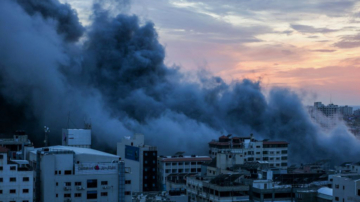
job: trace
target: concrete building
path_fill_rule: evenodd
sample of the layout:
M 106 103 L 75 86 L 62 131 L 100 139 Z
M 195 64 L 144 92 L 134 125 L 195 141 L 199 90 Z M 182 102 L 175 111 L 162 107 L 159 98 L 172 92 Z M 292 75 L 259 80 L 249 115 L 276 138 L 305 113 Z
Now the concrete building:
M 217 202 L 229 201 L 238 202 L 245 202 L 249 201 L 249 197 L 248 193 L 249 189 L 249 185 L 242 182 L 244 176 L 240 174 L 222 174 L 215 177 L 201 176 L 200 175 L 187 178 L 187 193 L 189 202 L 210 202 L 208 201 Z
M 345 176 L 334 176 L 333 179 L 333 202 L 338 202 L 338 201 L 342 202 L 347 201 L 360 201 L 360 175 L 349 175 Z
M 91 148 L 91 129 L 62 129 L 62 145 L 65 146 L 69 146 L 87 148 Z
M 209 163 L 213 160 L 208 156 L 200 156 L 194 155 L 188 156 L 184 156 L 181 154 L 177 155 L 171 156 L 161 156 L 157 158 L 158 164 L 158 178 L 161 185 L 162 190 L 169 191 L 170 186 L 169 185 L 173 185 L 172 188 L 181 188 L 176 186 L 175 187 L 176 182 L 180 182 L 184 179 L 184 174 L 194 174 L 201 173 L 201 166 L 204 164 Z M 170 180 L 168 179 L 168 187 L 166 183 L 168 175 L 172 175 Z
M 212 158 L 216 157 L 216 167 L 223 169 L 229 168 L 236 164 L 244 164 L 245 162 L 264 161 L 268 161 L 270 167 L 287 168 L 288 164 L 288 143 L 283 141 L 261 141 L 255 140 L 252 136 L 248 137 L 231 137 L 231 135 L 219 137 L 218 141 L 214 140 L 209 143 L 210 148 L 209 153 Z
M 144 135 L 140 134 L 135 134 L 131 137 L 123 137 L 122 141 L 117 144 L 117 155 L 121 157 L 125 162 L 126 167 L 129 167 L 130 172 L 125 175 L 125 187 L 126 201 L 129 201 L 131 198 L 132 192 L 141 192 L 156 191 L 158 190 L 157 181 L 157 147 L 152 146 L 144 144 Z
M 88 201 L 100 202 L 111 201 L 125 201 L 124 193 L 125 181 L 125 166 L 123 161 L 119 161 L 119 156 L 114 155 L 91 149 L 66 146 L 50 146 L 52 147 L 39 148 L 29 151 L 29 163 L 34 167 L 35 181 L 35 201 L 41 202 Z
M 8 155 L 9 149 L 0 146 L 0 201 L 9 202 L 7 201 L 28 202 L 33 202 L 33 192 L 34 188 L 33 177 L 33 172 L 30 167 L 28 161 L 24 160 L 11 160 Z
M 24 159 L 24 152 L 23 148 L 26 147 L 32 147 L 32 142 L 28 139 L 28 135 L 24 132 L 26 131 L 22 131 L 18 130 L 20 131 L 16 131 L 14 135 L 10 136 L 7 136 L 7 135 L 1 138 L 0 139 L 0 146 L 5 148 L 9 149 L 9 152 L 8 153 L 10 158 L 15 159 Z
M 353 115 L 353 108 L 346 105 L 344 106 L 340 106 L 339 109 L 340 113 L 345 116 L 349 116 Z
M 335 105 L 331 103 L 329 105 L 325 105 L 320 102 L 315 102 L 314 105 L 315 108 L 320 111 L 326 116 L 328 117 L 332 117 L 335 116 L 335 115 L 340 113 L 340 109 L 338 105 Z

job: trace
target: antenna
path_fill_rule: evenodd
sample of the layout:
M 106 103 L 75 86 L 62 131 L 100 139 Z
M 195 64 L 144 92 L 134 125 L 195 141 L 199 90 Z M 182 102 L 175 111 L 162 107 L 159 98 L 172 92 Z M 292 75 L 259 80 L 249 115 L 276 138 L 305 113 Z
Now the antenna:
M 50 132 L 50 131 L 49 127 L 45 126 L 44 127 L 44 131 L 45 135 L 44 146 L 47 147 L 48 145 L 48 135 Z

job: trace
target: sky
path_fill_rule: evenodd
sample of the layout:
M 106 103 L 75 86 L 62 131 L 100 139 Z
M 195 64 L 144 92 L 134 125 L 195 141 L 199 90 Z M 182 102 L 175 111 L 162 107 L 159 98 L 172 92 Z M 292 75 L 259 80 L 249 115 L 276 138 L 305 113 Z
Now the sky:
M 197 72 L 201 70 L 206 70 L 224 78 L 227 82 L 247 78 L 261 81 L 265 90 L 275 86 L 287 87 L 299 93 L 303 99 L 304 104 L 310 104 L 316 101 L 321 101 L 326 104 L 330 102 L 341 105 L 360 105 L 360 53 L 360 2 L 343 0 L 305 0 L 299 1 L 289 0 L 144 0 L 132 0 L 131 5 L 125 8 L 108 4 L 114 13 L 125 12 L 138 15 L 143 22 L 150 21 L 154 23 L 159 35 L 159 39 L 166 49 L 166 61 L 167 66 L 178 65 L 183 72 Z M 68 3 L 78 12 L 81 22 L 86 26 L 89 22 L 92 2 L 88 0 L 60 0 Z

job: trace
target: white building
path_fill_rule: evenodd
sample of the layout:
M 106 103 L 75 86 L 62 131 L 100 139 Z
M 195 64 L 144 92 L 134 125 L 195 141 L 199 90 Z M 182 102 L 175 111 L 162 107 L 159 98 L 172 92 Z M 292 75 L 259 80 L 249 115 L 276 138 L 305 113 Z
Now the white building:
M 81 147 L 86 148 L 90 148 L 91 146 L 91 129 L 62 129 L 62 145 L 65 146 Z
M 340 106 L 339 109 L 341 114 L 345 116 L 349 116 L 353 115 L 353 108 L 346 105 L 344 106 Z
M 117 144 L 117 155 L 121 157 L 125 162 L 126 167 L 129 167 L 130 172 L 125 174 L 125 193 L 126 197 L 125 200 L 127 201 L 131 200 L 132 192 L 141 192 L 156 191 L 158 190 L 157 181 L 157 148 L 153 146 L 147 145 L 144 144 L 144 135 L 135 133 L 133 137 L 123 137 L 122 141 Z
M 265 161 L 269 162 L 269 167 L 287 168 L 288 156 L 288 143 L 283 141 L 261 141 L 255 140 L 252 136 L 248 137 L 232 137 L 228 136 L 221 136 L 218 141 L 214 140 L 209 143 L 210 150 L 209 151 L 212 158 L 216 157 L 216 167 L 221 169 L 225 169 L 234 165 L 239 164 L 243 164 L 246 162 Z
M 119 156 L 114 155 L 91 149 L 65 146 L 53 146 L 44 148 L 38 148 L 29 152 L 29 160 L 34 169 L 35 177 L 35 200 L 41 202 L 87 201 L 102 202 L 109 201 L 113 202 L 118 201 L 124 201 L 124 188 L 125 184 L 124 177 L 125 167 L 123 161 L 119 161 Z
M 348 201 L 360 201 L 360 175 L 348 175 L 344 176 L 334 176 L 333 179 L 333 202 L 336 202 L 341 201 L 339 202 Z
M 167 178 L 171 173 L 173 176 L 171 177 L 176 178 L 183 177 L 185 173 L 189 173 L 196 174 L 201 172 L 201 166 L 206 163 L 209 163 L 213 160 L 208 156 L 199 156 L 193 155 L 189 156 L 178 155 L 174 156 L 162 156 L 158 157 L 157 162 L 158 160 L 158 172 L 159 178 L 158 176 L 161 186 L 162 190 L 170 191 L 166 189 L 166 184 Z M 177 179 L 178 180 L 180 181 L 184 179 Z M 175 174 L 179 174 L 179 176 L 174 175 Z M 171 179 L 171 181 L 172 181 L 176 179 Z
M 24 160 L 12 160 L 8 159 L 8 154 L 9 150 L 0 146 L 0 201 L 4 201 L 31 202 L 33 201 L 33 172 L 30 168 L 28 161 Z
M 32 146 L 32 142 L 28 139 L 28 135 L 24 132 L 26 131 L 17 130 L 14 135 L 10 136 L 7 138 L 1 138 L 0 141 L 0 146 L 5 148 L 9 149 L 9 150 L 8 154 L 10 158 L 15 159 L 24 159 L 24 157 L 23 148 L 26 147 Z

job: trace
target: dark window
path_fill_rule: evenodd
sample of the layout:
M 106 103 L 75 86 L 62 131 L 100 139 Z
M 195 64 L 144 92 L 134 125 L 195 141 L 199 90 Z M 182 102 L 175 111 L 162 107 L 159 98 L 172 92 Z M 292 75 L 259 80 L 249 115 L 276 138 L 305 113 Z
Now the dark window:
M 129 191 L 125 191 L 125 195 L 131 195 L 131 192 Z
M 3 182 L 3 178 L 0 178 L 0 182 Z
M 3 159 L 3 155 L 0 155 L 0 159 Z
M 171 164 L 173 165 L 177 165 L 177 163 L 175 162 L 173 163 Z
M 108 192 L 101 192 L 101 196 L 108 196 Z
M 338 190 L 339 186 L 340 185 L 335 185 L 335 189 L 336 187 Z
M 70 198 L 71 196 L 71 194 L 70 193 L 66 193 L 65 195 L 64 193 L 64 198 Z
M 4 193 L 3 192 L 3 190 L 0 190 L 0 194 Z
M 256 154 L 260 154 L 260 152 L 256 152 Z
M 192 173 L 195 173 L 196 171 L 195 167 L 194 169 L 193 167 L 191 170 Z
M 10 166 L 10 170 L 16 170 L 16 166 Z
M 91 180 L 87 180 L 87 188 L 97 188 L 97 180 L 95 179 Z
M 11 177 L 13 178 L 10 178 L 10 182 L 16 182 L 16 178 L 15 177 Z
M 61 175 L 61 169 L 59 172 L 59 175 Z
M 4 170 L 3 169 L 3 166 L 0 166 L 0 171 Z
M 29 181 L 29 177 L 23 177 L 23 181 L 25 182 Z
M 196 165 L 196 162 L 191 162 L 191 165 Z
M 71 186 L 71 182 L 65 182 L 65 186 Z
M 101 185 L 108 185 L 108 181 L 101 181 Z
M 343 190 L 345 190 L 345 186 L 343 186 Z
M 360 189 L 357 190 L 357 195 L 360 196 Z
M 81 193 L 75 193 L 75 195 L 73 196 L 77 197 L 81 197 Z
M 287 156 L 283 156 L 282 158 L 281 156 L 281 160 L 287 160 Z
M 58 182 L 56 182 L 56 186 L 58 186 Z
M 87 191 L 87 199 L 97 199 L 97 191 Z
M 75 182 L 75 186 L 81 186 L 82 183 L 80 182 Z
M 281 163 L 282 168 L 283 167 L 287 166 L 287 163 Z
M 11 194 L 15 194 L 16 193 L 16 189 L 10 189 L 9 192 Z
M 71 175 L 71 170 L 65 170 L 64 173 L 64 175 Z
M 281 153 L 283 154 L 287 154 L 287 150 L 282 150 Z
M 335 197 L 335 201 L 339 201 L 339 197 Z
M 56 171 L 55 169 L 55 175 L 59 174 L 58 173 L 57 169 Z
M 29 193 L 29 189 L 23 189 L 23 193 Z
M 58 196 L 58 194 L 56 194 L 56 199 Z
M 131 184 L 131 180 L 125 180 L 125 184 Z

